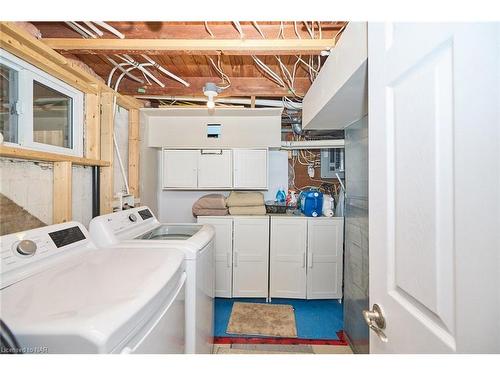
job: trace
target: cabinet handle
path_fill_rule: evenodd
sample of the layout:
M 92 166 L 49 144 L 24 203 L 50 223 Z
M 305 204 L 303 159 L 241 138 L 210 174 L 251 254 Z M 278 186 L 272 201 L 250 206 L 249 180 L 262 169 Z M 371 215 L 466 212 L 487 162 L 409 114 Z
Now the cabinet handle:
M 307 254 L 309 255 L 308 264 L 309 268 L 313 268 L 313 254 L 314 253 L 310 252 Z
M 222 149 L 218 150 L 202 150 L 204 149 L 200 150 L 201 155 L 223 155 L 223 151 Z
M 227 268 L 230 268 L 231 266 L 231 253 L 227 252 L 229 253 L 226 253 L 226 260 Z
M 234 266 L 237 267 L 238 267 L 238 252 L 234 252 Z
M 302 262 L 302 268 L 305 268 L 306 266 L 306 252 L 303 253 Z

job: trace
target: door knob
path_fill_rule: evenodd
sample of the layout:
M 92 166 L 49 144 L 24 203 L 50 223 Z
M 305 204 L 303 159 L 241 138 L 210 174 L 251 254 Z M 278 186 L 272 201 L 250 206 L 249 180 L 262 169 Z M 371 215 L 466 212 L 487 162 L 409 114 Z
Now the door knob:
M 387 337 L 383 331 L 384 328 L 385 330 L 386 324 L 382 311 L 378 304 L 374 304 L 371 310 L 363 310 L 363 315 L 365 322 L 369 328 L 373 330 L 381 340 L 381 341 L 386 342 L 388 341 Z

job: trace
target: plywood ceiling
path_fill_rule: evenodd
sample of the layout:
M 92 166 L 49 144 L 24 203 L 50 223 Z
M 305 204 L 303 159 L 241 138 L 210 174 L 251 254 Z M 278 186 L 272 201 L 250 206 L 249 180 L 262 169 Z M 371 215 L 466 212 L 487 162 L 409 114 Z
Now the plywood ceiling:
M 140 63 L 146 61 L 140 54 L 145 53 L 165 68 L 190 83 L 188 88 L 154 68 L 149 69 L 166 86 L 163 88 L 153 82 L 141 84 L 125 77 L 119 87 L 119 92 L 130 95 L 187 96 L 203 96 L 202 87 L 208 82 L 220 83 L 220 76 L 211 66 L 207 56 L 211 56 L 216 61 L 220 57 L 222 69 L 231 78 L 231 86 L 223 92 L 220 96 L 241 96 L 272 97 L 292 96 L 289 89 L 281 87 L 269 78 L 254 62 L 251 55 L 256 55 L 278 75 L 282 75 L 276 56 L 280 56 L 283 63 L 292 71 L 298 55 L 308 62 L 311 55 L 318 61 L 319 50 L 276 50 L 268 49 L 259 51 L 242 48 L 230 50 L 222 50 L 196 51 L 179 49 L 175 50 L 164 50 L 152 48 L 144 51 L 118 49 L 114 50 L 105 50 L 99 49 L 117 38 L 103 29 L 104 35 L 98 40 L 89 40 L 96 48 L 61 48 L 60 53 L 75 57 L 88 65 L 100 76 L 107 81 L 112 65 L 105 57 L 108 56 L 119 62 L 114 53 L 127 53 Z M 229 40 L 258 41 L 279 39 L 289 46 L 300 45 L 301 41 L 312 39 L 304 22 L 297 22 L 297 30 L 292 22 L 283 22 L 281 36 L 280 32 L 281 22 L 259 22 L 258 25 L 265 37 L 264 39 L 251 22 L 241 22 L 243 38 L 232 22 L 208 22 L 208 27 L 213 36 L 208 32 L 204 22 L 109 22 L 109 24 L 125 35 L 126 43 L 136 41 L 135 45 L 141 46 L 140 39 L 197 40 L 225 41 Z M 81 42 L 82 37 L 63 22 L 33 22 L 49 45 L 54 38 L 72 38 Z M 319 25 L 321 25 L 321 38 L 333 46 L 346 22 L 340 21 L 314 23 L 314 39 L 319 39 Z M 304 95 L 312 83 L 307 66 L 299 63 L 294 85 L 297 94 Z M 134 75 L 144 78 L 140 73 L 134 72 Z M 320 57 L 320 62 L 324 63 L 325 57 Z M 312 28 L 313 23 L 309 22 L 308 27 Z

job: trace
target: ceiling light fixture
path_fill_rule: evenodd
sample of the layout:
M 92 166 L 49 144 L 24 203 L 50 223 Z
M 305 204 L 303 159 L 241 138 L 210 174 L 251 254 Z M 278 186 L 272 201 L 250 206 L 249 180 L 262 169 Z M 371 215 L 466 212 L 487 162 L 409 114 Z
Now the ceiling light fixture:
M 207 82 L 205 86 L 203 87 L 203 91 L 204 95 L 208 97 L 207 103 L 207 107 L 210 109 L 216 108 L 215 107 L 214 97 L 218 95 L 222 90 L 215 83 Z

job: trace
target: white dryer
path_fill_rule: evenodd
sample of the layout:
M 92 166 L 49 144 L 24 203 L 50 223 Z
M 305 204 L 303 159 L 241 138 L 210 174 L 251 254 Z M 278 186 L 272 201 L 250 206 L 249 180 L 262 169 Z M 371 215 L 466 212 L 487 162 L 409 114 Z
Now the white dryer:
M 68 222 L 0 237 L 1 250 L 0 289 L 1 320 L 8 326 L 20 345 L 16 348 L 10 348 L 11 352 L 41 353 L 183 353 L 185 338 L 185 282 L 186 278 L 184 256 L 181 251 L 142 251 L 138 248 L 128 249 L 97 249 L 83 225 L 75 222 Z
M 186 224 L 165 224 L 159 222 L 148 207 L 143 206 L 97 217 L 90 222 L 89 229 L 92 238 L 98 246 L 125 247 L 136 247 L 154 249 L 160 248 L 170 251 L 174 249 L 180 249 L 185 253 L 187 278 L 186 287 L 186 354 L 207 354 L 212 353 L 213 346 L 214 326 L 215 268 L 215 229 L 210 225 Z

